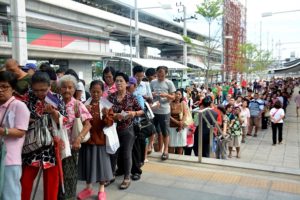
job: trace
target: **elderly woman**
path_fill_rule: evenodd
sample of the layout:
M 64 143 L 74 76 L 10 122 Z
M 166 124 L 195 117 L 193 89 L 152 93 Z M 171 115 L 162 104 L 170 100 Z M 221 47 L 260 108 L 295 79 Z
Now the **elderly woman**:
M 22 187 L 22 200 L 30 200 L 32 189 L 33 184 L 36 177 L 40 168 L 44 169 L 43 170 L 44 192 L 44 200 L 50 200 L 57 199 L 59 187 L 59 171 L 53 145 L 47 145 L 37 149 L 32 152 L 27 153 L 22 155 L 23 163 L 23 168 L 21 181 Z M 24 96 L 23 100 L 29 109 L 31 114 L 29 127 L 33 126 L 34 129 L 35 124 L 40 124 L 39 121 L 46 119 L 46 125 L 52 136 L 53 135 L 51 132 L 53 130 L 52 121 L 48 118 L 53 118 L 56 123 L 59 123 L 59 115 L 66 115 L 64 103 L 61 96 L 50 91 L 50 79 L 47 73 L 38 71 L 32 76 L 31 83 L 31 89 Z
M 105 183 L 113 179 L 113 175 L 111 166 L 110 157 L 106 150 L 106 138 L 103 131 L 103 128 L 113 125 L 113 112 L 110 103 L 105 99 L 101 98 L 103 93 L 104 87 L 103 83 L 99 80 L 95 80 L 91 82 L 90 87 L 91 98 L 87 100 L 86 104 L 92 115 L 91 123 L 92 127 L 90 131 L 91 137 L 88 142 L 84 143 L 81 148 L 79 154 L 79 162 L 78 179 L 86 182 L 86 188 L 81 191 L 77 196 L 78 199 L 85 199 L 91 196 L 94 192 L 92 187 L 92 183 L 99 182 L 98 196 L 98 200 L 106 200 L 106 195 L 104 187 Z
M 21 154 L 24 141 L 24 136 L 29 124 L 30 113 L 26 105 L 22 102 L 16 99 L 13 95 L 14 90 L 16 86 L 17 80 L 13 73 L 8 71 L 1 71 L 0 74 L 0 127 L 0 148 L 5 147 L 1 145 L 5 145 L 7 153 L 2 162 L 4 162 L 4 173 L 0 175 L 3 182 L 3 188 L 0 188 L 0 199 L 7 200 L 21 200 L 21 185 L 20 180 L 21 176 L 22 164 Z
M 64 159 L 62 162 L 63 166 L 64 180 L 65 187 L 65 191 L 64 195 L 60 190 L 59 199 L 72 199 L 76 198 L 77 173 L 77 165 L 78 151 L 80 147 L 81 142 L 91 127 L 89 120 L 93 117 L 91 115 L 85 106 L 81 101 L 77 100 L 73 97 L 76 90 L 77 81 L 75 77 L 71 75 L 65 75 L 60 78 L 58 85 L 61 94 L 64 102 L 66 106 L 66 111 L 68 116 L 68 120 L 66 121 L 65 126 L 67 130 L 72 150 L 72 156 Z M 72 135 L 72 129 L 74 122 L 75 118 L 77 118 L 80 117 L 83 123 L 83 127 L 80 133 L 76 136 Z
M 121 72 L 117 72 L 115 77 L 115 81 L 117 90 L 118 91 L 108 96 L 108 100 L 113 104 L 114 118 L 117 122 L 117 130 L 119 138 L 120 143 L 120 147 L 117 152 L 112 166 L 114 171 L 116 164 L 118 158 L 123 167 L 124 171 L 118 173 L 124 173 L 124 179 L 121 185 L 120 184 L 120 189 L 127 189 L 130 184 L 130 173 L 132 166 L 132 150 L 135 138 L 133 127 L 133 121 L 134 117 L 140 116 L 144 113 L 137 100 L 133 95 L 127 92 L 127 86 L 129 81 L 129 77 L 125 74 Z

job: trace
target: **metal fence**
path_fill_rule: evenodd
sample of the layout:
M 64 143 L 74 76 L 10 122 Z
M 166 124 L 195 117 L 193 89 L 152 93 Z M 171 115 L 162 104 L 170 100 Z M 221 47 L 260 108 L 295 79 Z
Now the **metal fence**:
M 213 157 L 213 152 L 212 152 L 214 136 L 214 128 L 217 128 L 218 133 L 222 135 L 223 135 L 223 132 L 213 115 L 211 111 L 213 110 L 210 108 L 206 108 L 201 110 L 197 108 L 193 110 L 194 115 L 195 114 L 198 114 L 199 121 L 198 134 L 198 160 L 201 164 L 202 160 L 202 156 L 203 150 L 202 152 L 203 145 L 202 140 L 203 142 L 203 119 L 205 122 L 209 129 L 209 153 L 210 157 Z M 212 124 L 207 118 L 206 113 L 208 113 L 212 121 Z

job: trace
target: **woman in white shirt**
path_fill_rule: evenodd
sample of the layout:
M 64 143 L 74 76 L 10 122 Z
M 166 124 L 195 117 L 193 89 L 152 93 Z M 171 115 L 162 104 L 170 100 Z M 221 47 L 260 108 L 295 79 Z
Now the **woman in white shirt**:
M 245 143 L 245 140 L 247 132 L 248 123 L 250 119 L 250 112 L 248 107 L 249 101 L 249 100 L 245 98 L 242 103 L 241 107 L 241 111 L 240 115 L 243 120 L 243 122 L 241 126 L 242 130 L 242 141 L 240 142 Z
M 282 135 L 283 123 L 283 119 L 285 115 L 284 111 L 282 108 L 282 104 L 279 100 L 275 102 L 274 106 L 270 111 L 270 116 L 272 124 L 272 130 L 273 146 L 275 146 L 277 142 L 277 128 L 278 130 L 278 143 L 281 144 L 282 144 Z

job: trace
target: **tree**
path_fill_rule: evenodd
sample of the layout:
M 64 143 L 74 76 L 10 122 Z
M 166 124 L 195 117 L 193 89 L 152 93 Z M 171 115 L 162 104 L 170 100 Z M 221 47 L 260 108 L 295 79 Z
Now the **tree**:
M 238 72 L 247 74 L 259 72 L 259 74 L 267 69 L 273 61 L 272 54 L 270 51 L 262 50 L 258 48 L 255 44 L 249 43 L 243 43 L 245 44 L 240 44 L 237 53 L 237 58 L 235 64 L 234 62 L 234 67 Z
M 204 42 L 206 47 L 205 47 L 207 52 L 206 61 L 206 68 L 207 66 L 205 77 L 207 82 L 208 78 L 208 73 L 211 67 L 210 65 L 210 61 L 212 54 L 220 44 L 214 40 L 211 39 L 211 26 L 213 22 L 223 15 L 222 4 L 223 6 L 223 0 L 205 0 L 200 4 L 202 5 L 197 5 L 197 9 L 196 13 L 200 15 L 207 21 L 208 25 L 209 32 L 207 40 Z M 214 44 L 212 46 L 212 42 L 213 40 Z

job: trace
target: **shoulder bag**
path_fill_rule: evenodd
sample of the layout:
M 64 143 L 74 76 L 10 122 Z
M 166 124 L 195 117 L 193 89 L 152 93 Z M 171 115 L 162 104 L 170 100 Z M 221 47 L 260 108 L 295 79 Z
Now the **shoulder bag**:
M 74 142 L 74 138 L 75 140 L 81 132 L 83 128 L 83 124 L 81 118 L 79 117 L 75 117 L 73 125 L 72 130 L 72 138 Z M 90 132 L 88 132 L 85 136 L 83 140 L 81 142 L 83 143 L 87 142 L 90 138 Z M 78 101 L 77 100 L 74 107 L 75 115 L 76 116 L 77 113 L 81 111 L 79 111 Z
M 30 125 L 29 124 L 28 130 L 26 133 L 25 140 L 22 151 L 23 154 L 27 154 L 39 149 L 43 147 L 52 145 L 53 139 L 52 141 L 52 136 L 48 128 L 49 120 L 51 117 L 47 114 L 45 114 L 39 119 L 34 122 Z

